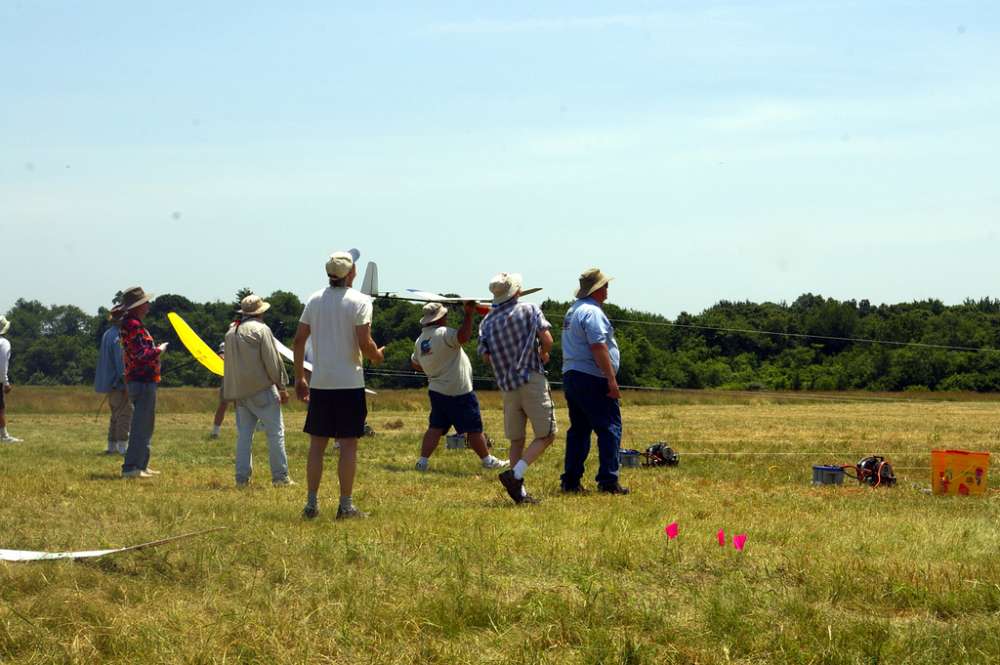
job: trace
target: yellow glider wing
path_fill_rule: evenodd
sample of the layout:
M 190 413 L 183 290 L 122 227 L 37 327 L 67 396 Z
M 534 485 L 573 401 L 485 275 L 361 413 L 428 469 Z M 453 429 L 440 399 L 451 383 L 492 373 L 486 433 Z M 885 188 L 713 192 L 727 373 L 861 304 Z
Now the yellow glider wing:
M 168 317 L 179 338 L 192 355 L 208 369 L 216 375 L 222 376 L 224 372 L 224 362 L 193 330 L 183 319 L 174 312 L 169 312 Z

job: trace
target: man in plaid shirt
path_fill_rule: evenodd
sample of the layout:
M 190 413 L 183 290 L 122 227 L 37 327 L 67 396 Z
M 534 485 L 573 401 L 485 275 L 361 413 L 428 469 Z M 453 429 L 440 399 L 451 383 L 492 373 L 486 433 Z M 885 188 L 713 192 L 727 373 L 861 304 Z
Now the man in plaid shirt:
M 528 466 L 536 460 L 554 440 L 557 428 L 551 396 L 544 365 L 548 360 L 553 341 L 550 331 L 551 325 L 536 304 L 517 302 L 521 292 L 522 275 L 502 272 L 492 279 L 489 285 L 495 307 L 481 323 L 478 351 L 485 362 L 491 365 L 495 379 L 503 393 L 505 437 L 510 440 L 510 462 L 514 467 L 499 474 L 499 479 L 515 503 L 534 503 L 538 501 L 524 490 L 523 476 Z M 535 438 L 525 450 L 526 426 L 530 419 Z

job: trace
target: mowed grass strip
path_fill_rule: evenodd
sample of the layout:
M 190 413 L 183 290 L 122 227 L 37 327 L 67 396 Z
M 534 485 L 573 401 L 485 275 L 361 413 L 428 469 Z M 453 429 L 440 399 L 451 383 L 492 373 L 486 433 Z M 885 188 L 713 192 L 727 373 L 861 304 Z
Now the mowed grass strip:
M 1000 651 L 1000 542 L 997 470 L 990 471 L 983 497 L 935 497 L 912 487 L 929 487 L 929 451 L 946 447 L 1000 453 L 1000 405 L 995 401 L 808 402 L 765 396 L 628 393 L 623 397 L 626 446 L 640 449 L 664 439 L 681 453 L 680 467 L 622 469 L 629 496 L 563 495 L 557 491 L 568 416 L 557 393 L 560 437 L 528 474 L 527 485 L 543 504 L 516 507 L 471 451 L 437 450 L 426 473 L 413 471 L 429 407 L 423 391 L 382 392 L 371 400 L 369 420 L 377 436 L 362 440 L 355 502 L 374 516 L 364 521 L 336 521 L 336 453 L 329 455 L 317 521 L 301 521 L 308 439 L 302 432 L 303 405 L 286 406 L 287 450 L 295 488 L 272 489 L 263 434 L 255 438 L 255 477 L 249 489 L 234 488 L 235 427 L 231 411 L 219 439 L 209 439 L 217 390 L 162 389 L 151 466 L 164 474 L 148 481 L 120 481 L 120 457 L 103 457 L 107 410 L 94 421 L 100 396 L 77 389 L 16 389 L 8 398 L 10 430 L 25 443 L 0 447 L 0 548 L 52 551 L 110 549 L 225 525 L 224 531 L 149 550 L 75 562 L 0 563 L 0 662 L 543 663 L 720 663 L 997 662 Z M 811 487 L 812 465 L 853 463 L 868 454 L 884 454 L 897 468 L 898 488 Z M 506 457 L 499 395 L 480 392 L 486 431 Z M 731 546 L 736 533 L 749 536 L 742 553 Z M 671 542 L 663 529 L 676 520 L 680 536 Z M 726 530 L 726 546 L 716 544 L 719 529 Z

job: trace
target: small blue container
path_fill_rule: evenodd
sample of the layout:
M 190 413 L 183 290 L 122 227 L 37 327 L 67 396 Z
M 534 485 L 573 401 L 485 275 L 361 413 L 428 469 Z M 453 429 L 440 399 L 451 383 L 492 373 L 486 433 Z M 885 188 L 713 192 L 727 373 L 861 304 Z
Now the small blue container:
M 836 484 L 842 485 L 844 481 L 844 469 L 838 466 L 813 466 L 813 485 Z
M 631 468 L 635 468 L 639 466 L 639 454 L 635 451 L 619 451 L 619 465 L 622 467 Z

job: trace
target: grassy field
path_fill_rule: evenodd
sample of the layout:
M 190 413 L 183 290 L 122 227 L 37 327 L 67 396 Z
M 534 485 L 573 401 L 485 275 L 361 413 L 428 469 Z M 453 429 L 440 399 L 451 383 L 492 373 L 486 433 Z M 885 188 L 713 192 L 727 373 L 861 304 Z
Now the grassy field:
M 791 396 L 645 392 L 624 394 L 625 446 L 641 449 L 665 439 L 681 454 L 680 467 L 622 469 L 629 496 L 563 495 L 557 491 L 563 451 L 563 434 L 526 476 L 539 505 L 514 506 L 492 472 L 483 472 L 473 452 L 438 449 L 426 474 L 413 471 L 429 405 L 423 392 L 382 393 L 369 401 L 376 437 L 362 440 L 355 503 L 373 515 L 369 520 L 336 522 L 335 458 L 329 457 L 317 521 L 301 521 L 308 440 L 302 432 L 303 404 L 285 407 L 290 473 L 300 486 L 272 489 L 263 435 L 255 441 L 256 478 L 244 491 L 233 486 L 235 428 L 231 412 L 219 439 L 209 439 L 217 390 L 162 390 L 151 464 L 164 475 L 145 481 L 118 480 L 120 458 L 103 456 L 107 409 L 94 422 L 101 396 L 75 389 L 16 389 L 8 398 L 9 431 L 25 443 L 0 446 L 0 548 L 50 551 L 112 549 L 220 526 L 226 530 L 157 548 L 80 561 L 0 563 L 0 663 L 1000 663 L 1000 468 L 989 472 L 985 496 L 951 498 L 928 495 L 930 450 L 948 448 L 1000 453 L 1000 401 L 995 398 L 904 399 L 804 400 Z M 870 454 L 886 454 L 901 481 L 893 490 L 810 486 L 812 465 L 853 463 Z M 486 431 L 506 458 L 499 398 L 485 392 L 481 397 Z M 733 534 L 748 535 L 744 551 L 732 548 Z M 663 529 L 676 520 L 680 536 L 669 541 Z M 569 421 L 563 404 L 556 415 L 564 433 Z M 725 548 L 715 538 L 720 528 L 728 534 Z

